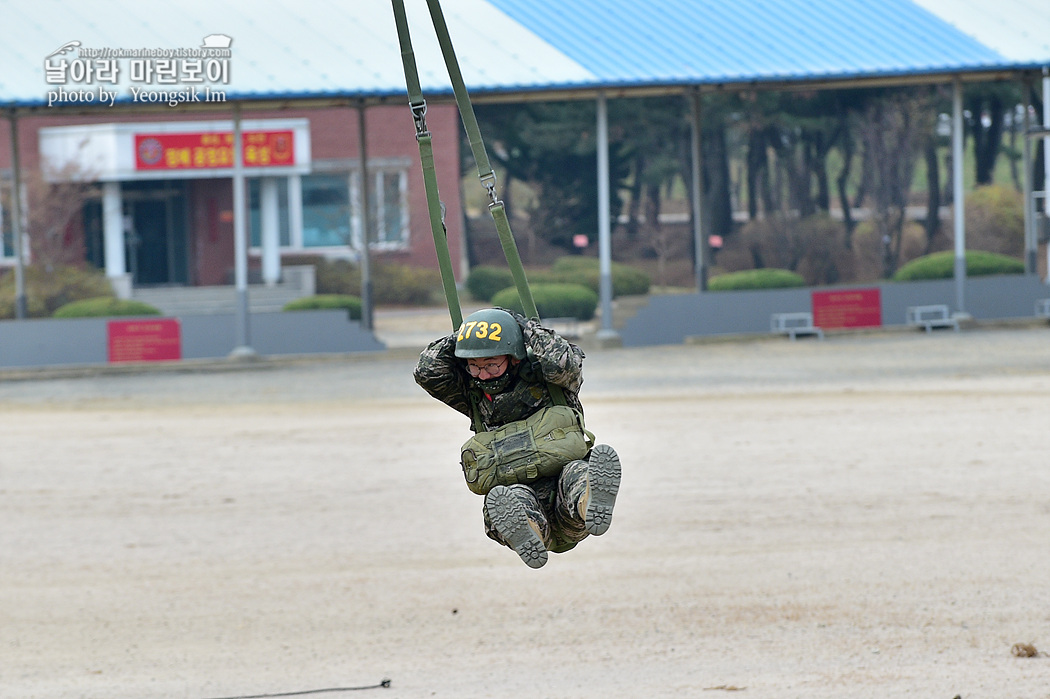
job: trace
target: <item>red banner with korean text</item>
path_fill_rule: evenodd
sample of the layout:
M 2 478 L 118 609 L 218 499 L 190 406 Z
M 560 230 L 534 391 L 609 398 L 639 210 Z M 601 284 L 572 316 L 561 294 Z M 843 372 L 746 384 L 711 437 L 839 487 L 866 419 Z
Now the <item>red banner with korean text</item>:
M 135 134 L 135 169 L 140 171 L 157 170 L 186 170 L 231 168 L 233 164 L 233 132 L 205 132 L 201 133 L 175 133 Z M 242 133 L 243 157 L 243 167 L 292 166 L 295 162 L 294 135 L 292 130 L 248 131 Z
M 813 321 L 815 326 L 826 329 L 845 328 L 878 327 L 882 325 L 880 289 L 876 288 L 856 289 L 812 292 Z
M 179 320 L 171 317 L 145 320 L 109 321 L 107 325 L 108 345 L 108 359 L 110 363 L 147 361 L 167 361 L 181 359 L 181 330 Z

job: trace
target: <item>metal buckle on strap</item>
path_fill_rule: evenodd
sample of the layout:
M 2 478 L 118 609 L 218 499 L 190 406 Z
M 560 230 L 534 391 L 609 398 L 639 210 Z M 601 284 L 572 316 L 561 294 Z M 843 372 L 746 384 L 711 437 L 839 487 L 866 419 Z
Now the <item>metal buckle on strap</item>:
M 496 192 L 496 176 L 494 172 L 490 171 L 490 172 L 479 177 L 481 183 L 488 195 L 490 202 L 489 207 L 495 206 L 501 203 Z
M 415 127 L 417 140 L 421 138 L 430 136 L 426 123 L 426 116 L 427 108 L 426 101 L 424 100 L 418 103 L 409 103 Z

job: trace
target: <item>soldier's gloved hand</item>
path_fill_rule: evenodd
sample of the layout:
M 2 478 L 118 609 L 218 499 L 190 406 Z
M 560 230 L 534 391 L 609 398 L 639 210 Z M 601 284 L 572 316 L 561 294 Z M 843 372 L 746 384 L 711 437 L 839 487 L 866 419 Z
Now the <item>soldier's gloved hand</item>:
M 531 345 L 534 338 L 540 333 L 549 332 L 549 330 L 545 328 L 536 320 L 532 319 L 528 319 L 523 316 L 515 314 L 515 318 L 521 327 L 524 341 L 527 345 Z
M 529 320 L 519 313 L 513 310 L 497 307 L 499 310 L 503 310 L 510 314 L 515 320 L 522 329 L 524 331 L 528 324 Z
M 541 382 L 545 381 L 542 366 L 538 358 L 530 352 L 528 356 L 520 363 L 518 370 L 520 376 L 527 381 L 532 382 Z

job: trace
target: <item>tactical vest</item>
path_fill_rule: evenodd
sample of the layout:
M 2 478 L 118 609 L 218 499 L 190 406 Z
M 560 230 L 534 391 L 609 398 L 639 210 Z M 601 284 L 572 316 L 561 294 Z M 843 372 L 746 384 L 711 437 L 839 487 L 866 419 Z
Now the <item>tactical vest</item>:
M 513 368 L 517 375 L 516 380 L 504 391 L 497 394 L 487 395 L 479 388 L 472 385 L 470 389 L 471 399 L 476 401 L 485 428 L 491 430 L 512 421 L 523 420 L 542 408 L 551 406 L 555 404 L 541 373 L 527 358 Z M 566 391 L 566 399 L 569 406 L 583 413 L 577 395 Z

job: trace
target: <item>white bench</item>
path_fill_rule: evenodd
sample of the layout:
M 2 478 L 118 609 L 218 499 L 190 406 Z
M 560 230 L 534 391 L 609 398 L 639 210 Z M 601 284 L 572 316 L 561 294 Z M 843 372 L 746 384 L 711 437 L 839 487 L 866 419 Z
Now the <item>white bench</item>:
M 1046 298 L 1044 299 L 1040 299 L 1035 302 L 1035 315 L 1039 317 L 1050 319 L 1050 298 Z
M 951 315 L 947 305 L 941 304 L 907 307 L 906 320 L 908 325 L 924 328 L 927 333 L 931 332 L 934 327 L 952 327 L 955 331 L 959 330 L 958 320 Z
M 776 313 L 771 315 L 771 332 L 782 334 L 788 334 L 793 341 L 798 335 L 816 335 L 822 340 L 824 336 L 823 330 L 813 324 L 813 315 L 809 312 L 795 312 L 791 313 Z

